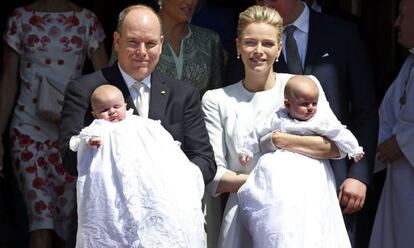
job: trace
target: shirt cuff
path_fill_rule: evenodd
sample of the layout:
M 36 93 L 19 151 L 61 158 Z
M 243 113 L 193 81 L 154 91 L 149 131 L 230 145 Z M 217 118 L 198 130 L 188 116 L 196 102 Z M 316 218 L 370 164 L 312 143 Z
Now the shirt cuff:
M 263 153 L 267 153 L 275 151 L 279 148 L 275 146 L 272 141 L 272 133 L 274 132 L 271 132 L 263 136 L 260 140 L 260 144 L 259 144 L 261 152 Z

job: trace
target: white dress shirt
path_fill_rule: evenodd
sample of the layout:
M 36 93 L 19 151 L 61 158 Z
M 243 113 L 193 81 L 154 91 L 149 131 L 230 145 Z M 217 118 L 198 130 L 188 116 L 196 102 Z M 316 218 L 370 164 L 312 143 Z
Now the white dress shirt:
M 300 16 L 291 24 L 289 25 L 293 25 L 297 28 L 296 29 L 293 35 L 296 41 L 299 55 L 300 57 L 302 68 L 305 68 L 305 61 L 307 49 L 308 40 L 309 26 L 309 10 L 308 6 L 304 3 L 304 8 Z M 283 44 L 287 43 L 286 42 L 286 35 L 284 31 L 282 34 Z M 285 55 L 285 61 L 287 62 L 285 45 L 282 46 L 284 57 Z
M 134 85 L 138 81 L 136 80 L 126 73 L 118 64 L 121 74 L 129 90 L 131 96 L 135 104 L 137 102 L 139 96 L 137 91 Z M 150 100 L 151 77 L 151 74 L 139 82 L 143 83 L 146 87 L 146 91 L 145 89 L 144 94 L 146 94 L 145 99 L 146 99 L 144 104 L 148 105 L 147 106 L 147 113 L 142 113 L 143 117 L 148 117 L 148 113 Z M 137 108 L 138 110 L 138 106 L 136 106 Z

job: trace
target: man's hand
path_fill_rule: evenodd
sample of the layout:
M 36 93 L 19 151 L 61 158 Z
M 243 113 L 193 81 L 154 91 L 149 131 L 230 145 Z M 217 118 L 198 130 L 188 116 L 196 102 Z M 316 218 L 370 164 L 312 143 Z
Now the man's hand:
M 393 162 L 397 160 L 403 156 L 402 152 L 396 139 L 395 135 L 394 135 L 388 139 L 381 144 L 377 146 L 377 158 L 378 160 L 384 162 L 382 163 L 388 164 Z
M 339 198 L 339 202 L 343 209 L 343 213 L 347 214 L 351 214 L 357 212 L 363 208 L 364 204 L 366 195 L 367 187 L 364 183 L 356 179 L 351 178 L 347 178 L 340 187 Z

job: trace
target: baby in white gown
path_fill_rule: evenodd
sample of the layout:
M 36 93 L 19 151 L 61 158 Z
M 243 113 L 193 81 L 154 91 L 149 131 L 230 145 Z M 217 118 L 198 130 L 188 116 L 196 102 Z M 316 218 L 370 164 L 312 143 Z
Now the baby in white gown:
M 285 150 L 279 149 L 272 153 L 265 154 L 261 157 L 244 185 L 239 189 L 238 196 L 241 216 L 253 238 L 254 248 L 281 247 L 351 247 L 344 224 L 336 194 L 335 179 L 328 160 L 319 160 Z M 317 112 L 317 106 L 319 95 L 318 88 L 311 78 L 306 76 L 292 76 L 285 86 L 285 107 L 277 111 L 264 125 L 257 128 L 246 140 L 243 146 L 239 150 L 239 159 L 241 164 L 246 164 L 254 154 L 260 152 L 259 142 L 260 138 L 269 133 L 275 131 L 299 135 L 317 135 L 324 136 L 335 142 L 342 153 L 346 153 L 357 161 L 363 157 L 364 153 L 353 134 L 336 119 L 327 119 L 323 112 Z
M 204 228 L 204 218 L 201 206 L 201 201 L 204 191 L 204 185 L 200 169 L 190 162 L 169 133 L 161 126 L 160 122 L 132 115 L 132 111 L 126 111 L 126 104 L 121 92 L 115 87 L 110 85 L 104 85 L 97 88 L 91 96 L 92 114 L 96 118 L 91 125 L 83 129 L 78 136 L 71 137 L 70 148 L 78 153 L 78 175 L 77 188 L 78 222 L 77 247 L 154 247 L 205 248 Z

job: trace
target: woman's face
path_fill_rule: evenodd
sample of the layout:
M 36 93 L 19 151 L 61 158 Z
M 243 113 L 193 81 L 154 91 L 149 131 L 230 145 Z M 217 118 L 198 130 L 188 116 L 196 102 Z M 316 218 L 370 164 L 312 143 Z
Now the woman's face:
M 181 23 L 184 22 L 189 22 L 193 14 L 195 9 L 198 2 L 198 0 L 163 0 L 162 3 L 162 10 L 160 10 L 172 18 Z
M 242 31 L 240 37 L 236 39 L 238 53 L 240 54 L 245 68 L 246 74 L 248 71 L 261 72 L 267 72 L 268 70 L 272 70 L 273 64 L 279 56 L 281 48 L 280 40 L 278 40 L 278 36 L 277 29 L 269 24 L 263 23 L 251 23 Z

